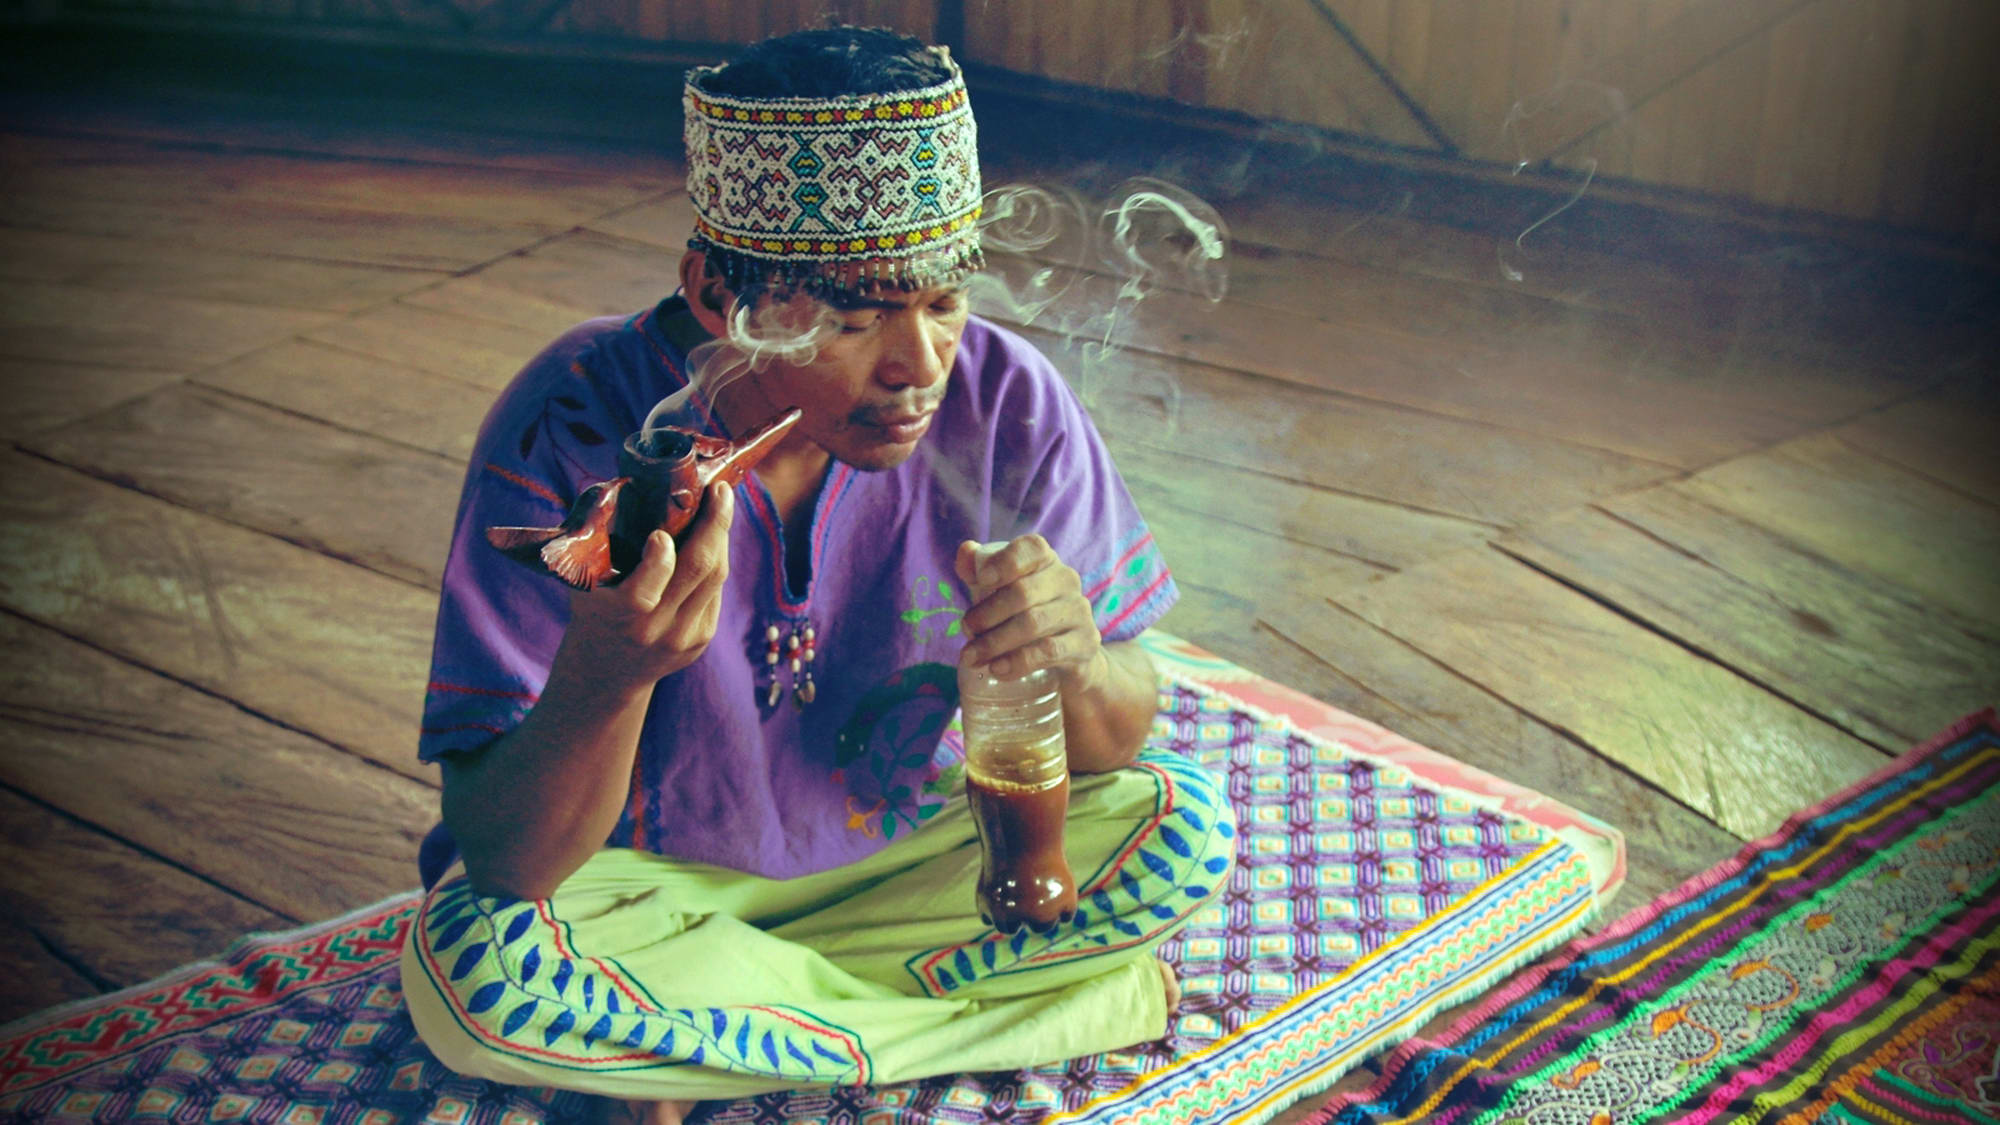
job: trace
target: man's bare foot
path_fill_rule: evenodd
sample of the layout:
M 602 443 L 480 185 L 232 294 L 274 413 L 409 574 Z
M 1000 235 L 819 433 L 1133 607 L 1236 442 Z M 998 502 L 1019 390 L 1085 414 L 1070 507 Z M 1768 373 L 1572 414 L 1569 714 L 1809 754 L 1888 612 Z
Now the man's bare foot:
M 661 1101 L 646 1101 L 609 1099 L 604 1125 L 683 1125 L 686 1117 L 698 1103 L 691 1100 Z
M 1182 995 L 1176 972 L 1173 967 L 1163 960 L 1155 960 L 1163 979 L 1165 991 L 1166 1009 L 1170 1015 L 1176 1010 Z

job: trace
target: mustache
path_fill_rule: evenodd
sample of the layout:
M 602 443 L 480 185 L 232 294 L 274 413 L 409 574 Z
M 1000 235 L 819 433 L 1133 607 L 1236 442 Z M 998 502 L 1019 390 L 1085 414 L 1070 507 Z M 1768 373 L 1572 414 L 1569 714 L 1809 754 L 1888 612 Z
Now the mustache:
M 892 419 L 906 419 L 913 415 L 929 414 L 939 408 L 944 396 L 939 394 L 860 407 L 850 413 L 847 420 L 853 424 L 871 426 L 881 425 Z

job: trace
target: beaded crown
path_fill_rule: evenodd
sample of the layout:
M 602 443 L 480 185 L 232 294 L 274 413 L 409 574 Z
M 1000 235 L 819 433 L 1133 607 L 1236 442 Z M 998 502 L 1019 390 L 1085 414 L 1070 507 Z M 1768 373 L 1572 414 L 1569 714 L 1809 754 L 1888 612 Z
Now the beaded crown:
M 947 81 L 917 90 L 826 97 L 760 97 L 709 93 L 701 84 L 720 67 L 690 71 L 683 96 L 689 193 L 697 218 L 690 246 L 704 250 L 734 291 L 767 282 L 817 292 L 857 292 L 888 285 L 907 290 L 955 283 L 982 266 L 978 227 L 982 199 L 975 126 L 961 73 L 944 48 L 930 49 L 952 73 Z

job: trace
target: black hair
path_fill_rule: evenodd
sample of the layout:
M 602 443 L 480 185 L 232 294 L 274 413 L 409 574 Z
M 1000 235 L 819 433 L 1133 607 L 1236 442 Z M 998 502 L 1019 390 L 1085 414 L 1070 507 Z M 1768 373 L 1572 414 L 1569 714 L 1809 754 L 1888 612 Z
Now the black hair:
M 699 83 L 708 93 L 753 97 L 827 97 L 858 94 L 893 93 L 938 85 L 950 79 L 951 70 L 919 40 L 888 29 L 836 26 L 800 31 L 754 44 Z

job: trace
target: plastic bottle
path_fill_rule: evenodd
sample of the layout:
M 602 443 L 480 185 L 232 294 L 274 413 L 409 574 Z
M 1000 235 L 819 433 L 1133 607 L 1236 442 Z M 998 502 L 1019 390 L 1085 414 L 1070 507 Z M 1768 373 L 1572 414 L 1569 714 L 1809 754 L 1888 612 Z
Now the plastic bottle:
M 1005 933 L 1026 925 L 1044 929 L 1073 917 L 1077 904 L 1075 882 L 1064 855 L 1063 832 L 1068 802 L 1069 780 L 1060 695 L 1054 675 L 1041 669 L 1017 679 L 1003 680 L 992 678 L 984 667 L 959 667 L 958 676 L 966 747 L 968 799 L 982 847 L 982 873 L 976 896 L 982 918 Z

